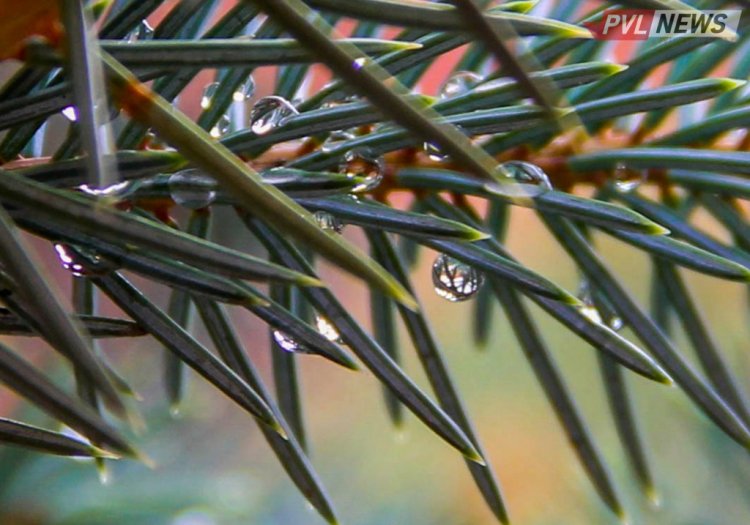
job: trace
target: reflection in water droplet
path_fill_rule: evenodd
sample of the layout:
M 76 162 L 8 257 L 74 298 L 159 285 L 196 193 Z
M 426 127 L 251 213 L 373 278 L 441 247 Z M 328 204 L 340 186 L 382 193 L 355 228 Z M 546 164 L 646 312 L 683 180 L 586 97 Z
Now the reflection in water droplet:
M 231 125 L 231 121 L 229 117 L 225 114 L 220 117 L 216 124 L 212 127 L 210 131 L 210 135 L 214 138 L 219 139 L 225 135 L 230 131 Z
M 552 189 L 552 185 L 546 173 L 538 165 L 523 161 L 508 161 L 500 165 L 500 168 L 505 171 L 505 174 L 514 180 L 520 183 L 534 185 L 538 186 L 546 191 Z
M 441 87 L 437 96 L 441 99 L 445 99 L 457 96 L 467 92 L 482 81 L 482 77 L 475 73 L 467 71 L 459 71 L 450 76 Z
M 70 122 L 77 122 L 78 118 L 78 109 L 74 106 L 67 106 L 60 111 Z
M 463 262 L 444 254 L 440 254 L 436 259 L 432 267 L 432 278 L 435 290 L 438 295 L 452 302 L 459 302 L 468 300 L 476 294 L 482 285 L 484 280 L 483 275 L 471 266 Z
M 256 87 L 255 81 L 253 76 L 249 75 L 245 82 L 238 87 L 233 94 L 233 102 L 242 102 L 252 97 L 255 91 Z
M 305 347 L 296 340 L 284 332 L 275 329 L 272 333 L 273 338 L 277 346 L 286 352 L 295 353 L 309 353 Z
M 178 205 L 191 209 L 200 209 L 211 205 L 216 197 L 216 189 L 217 185 L 214 179 L 210 178 L 197 169 L 187 169 L 175 173 L 171 175 L 168 181 L 168 185 L 172 199 Z
M 323 211 L 316 211 L 314 214 L 314 218 L 318 224 L 319 227 L 323 230 L 331 231 L 337 233 L 341 233 L 343 229 L 344 225 L 335 216 L 330 213 Z
M 362 177 L 364 181 L 353 188 L 352 192 L 363 192 L 370 191 L 377 187 L 381 182 L 384 176 L 385 168 L 385 163 L 383 157 L 376 155 L 370 148 L 357 148 L 347 151 L 339 168 L 341 172 L 345 174 L 349 177 Z
M 316 327 L 319 333 L 327 339 L 332 342 L 341 342 L 340 334 L 336 328 L 326 317 L 316 314 Z
M 357 71 L 361 70 L 364 66 L 368 60 L 364 57 L 360 57 L 356 59 L 355 59 L 352 64 L 353 68 Z
M 618 163 L 615 168 L 613 175 L 614 186 L 616 190 L 623 193 L 627 193 L 632 191 L 639 187 L 645 180 L 645 172 L 641 170 L 628 169 L 624 163 Z
M 125 36 L 125 42 L 131 43 L 139 41 L 152 39 L 154 35 L 154 30 L 146 20 L 143 20 Z
M 264 135 L 270 132 L 277 127 L 283 125 L 286 120 L 291 116 L 298 114 L 298 112 L 292 104 L 284 98 L 276 96 L 268 96 L 262 98 L 255 103 L 251 111 L 250 118 L 250 129 L 257 135 Z
M 201 108 L 204 110 L 209 109 L 213 103 L 213 100 L 220 85 L 218 82 L 212 82 L 207 84 L 203 91 L 200 103 Z

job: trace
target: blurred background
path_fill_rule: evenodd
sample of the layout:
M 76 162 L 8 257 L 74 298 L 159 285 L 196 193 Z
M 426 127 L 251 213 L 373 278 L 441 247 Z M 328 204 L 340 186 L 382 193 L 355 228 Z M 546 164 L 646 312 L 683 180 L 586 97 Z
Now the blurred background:
M 138 404 L 148 427 L 134 440 L 156 462 L 153 469 L 134 462 L 111 463 L 109 479 L 103 483 L 92 463 L 37 455 L 5 447 L 0 448 L 0 524 L 277 525 L 323 524 L 283 473 L 252 420 L 202 380 L 192 374 L 189 394 L 178 416 L 171 416 L 161 383 L 161 363 L 164 349 L 150 338 L 105 343 L 104 350 L 144 399 Z M 494 523 L 459 456 L 409 414 L 403 428 L 393 428 L 386 415 L 380 386 L 368 372 L 351 373 L 312 356 L 298 358 L 311 457 L 346 525 L 488 525 Z M 494 304 L 492 334 L 486 348 L 476 348 L 471 339 L 472 303 L 449 303 L 435 294 L 429 272 L 436 253 L 424 250 L 411 277 L 503 489 L 513 522 L 520 525 L 606 524 L 618 521 L 601 505 L 569 446 L 499 307 Z M 750 522 L 750 460 L 746 452 L 718 431 L 690 405 L 682 392 L 628 375 L 656 479 L 660 502 L 649 502 L 637 490 L 609 416 L 593 350 L 540 311 L 534 310 L 543 334 L 611 468 L 635 524 L 734 525 Z M 688 282 L 737 377 L 745 384 L 749 374 L 746 287 L 685 271 Z M 507 246 L 522 262 L 574 292 L 580 280 L 571 262 L 528 210 L 513 209 Z M 648 304 L 649 273 L 646 257 L 601 234 L 596 240 L 601 253 L 643 306 Z M 265 326 L 240 309 L 231 312 L 252 359 L 271 385 L 269 335 Z M 368 292 L 358 281 L 322 263 L 321 276 L 364 325 L 369 327 Z M 213 239 L 256 253 L 263 253 L 229 212 L 215 212 Z M 44 345 L 19 338 L 6 338 L 10 345 L 57 374 L 59 382 L 72 388 L 70 374 Z M 45 425 L 50 423 L 0 387 L 0 413 Z M 405 369 L 425 390 L 430 390 L 402 326 L 398 329 Z M 199 111 L 200 93 L 214 73 L 206 70 L 180 98 L 180 107 L 194 117 Z M 60 268 L 50 244 L 33 243 L 62 290 L 70 289 L 70 275 Z M 426 95 L 435 93 L 461 48 L 436 65 L 419 87 Z M 253 99 L 272 93 L 276 70 L 266 67 L 254 73 L 257 89 Z M 40 148 L 44 155 L 62 140 L 67 123 L 61 115 L 57 127 L 51 125 Z M 168 291 L 134 278 L 164 306 Z M 701 226 L 723 240 L 724 232 L 707 216 L 697 216 Z M 317 66 L 308 88 L 314 91 L 331 77 Z M 362 244 L 362 233 L 350 225 L 343 234 Z M 102 314 L 122 316 L 112 305 L 102 300 Z M 210 345 L 199 321 L 194 328 L 200 340 Z M 678 347 L 688 354 L 685 338 L 676 330 Z M 11 74 L 14 65 L 4 64 L 3 75 Z M 628 50 L 613 48 L 613 58 Z

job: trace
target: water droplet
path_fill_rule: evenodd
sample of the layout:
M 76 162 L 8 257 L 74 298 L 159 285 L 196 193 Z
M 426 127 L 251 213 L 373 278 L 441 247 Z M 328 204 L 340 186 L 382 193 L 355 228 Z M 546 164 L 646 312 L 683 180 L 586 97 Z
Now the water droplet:
M 436 162 L 440 162 L 445 161 L 448 157 L 448 155 L 442 153 L 441 149 L 436 144 L 429 142 L 425 142 L 423 146 L 424 150 L 428 157 L 430 159 Z
M 436 162 L 441 162 L 445 161 L 450 158 L 450 155 L 444 154 L 438 145 L 434 143 L 430 142 L 423 143 L 423 148 L 428 158 Z M 454 126 L 465 135 L 467 135 L 466 130 L 459 125 Z
M 356 148 L 346 152 L 343 161 L 340 166 L 340 171 L 350 177 L 362 177 L 364 181 L 353 188 L 352 192 L 363 192 L 370 191 L 377 187 L 381 182 L 384 176 L 385 168 L 385 163 L 383 157 L 376 155 L 373 151 L 368 148 Z
M 139 41 L 152 39 L 154 34 L 154 30 L 146 20 L 143 20 L 125 36 L 125 42 L 131 43 Z
M 594 323 L 603 324 L 599 310 L 595 306 L 590 284 L 587 279 L 582 279 L 579 285 L 577 295 L 582 304 L 579 308 L 581 313 Z
M 276 96 L 266 96 L 257 101 L 251 110 L 250 119 L 250 129 L 257 135 L 264 135 L 281 125 L 291 116 L 298 114 L 298 112 L 292 104 L 284 98 Z
M 316 211 L 314 214 L 314 218 L 322 230 L 331 231 L 337 233 L 341 233 L 344 227 L 342 223 L 335 216 L 330 213 L 323 211 Z
M 100 484 L 104 486 L 109 486 L 112 482 L 112 478 L 110 469 L 106 465 L 102 460 L 97 463 L 97 471 Z
M 316 314 L 316 327 L 319 333 L 329 340 L 329 341 L 337 343 L 341 341 L 340 334 L 336 328 L 326 317 Z
M 256 87 L 255 81 L 252 75 L 249 75 L 245 82 L 238 87 L 233 94 L 233 102 L 242 102 L 252 97 L 255 91 Z
M 63 268 L 71 272 L 75 276 L 79 276 L 91 275 L 84 263 L 79 256 L 66 245 L 57 243 L 53 246 L 57 254 L 59 262 Z M 99 260 L 98 256 L 96 259 Z
M 147 132 L 145 141 L 147 149 L 154 150 L 162 150 L 169 149 L 169 145 L 160 138 L 159 134 L 155 132 L 151 127 Z
M 66 118 L 71 122 L 77 122 L 78 118 L 78 109 L 74 106 L 67 106 L 61 110 L 62 115 Z
M 231 125 L 231 121 L 229 117 L 225 114 L 220 117 L 216 124 L 212 127 L 210 131 L 210 135 L 214 138 L 219 139 L 225 135 L 230 131 Z
M 170 176 L 168 184 L 172 200 L 179 205 L 191 209 L 199 209 L 204 208 L 212 204 L 216 197 L 216 184 L 215 180 L 205 175 L 199 169 L 188 169 L 177 172 Z
M 451 98 L 467 92 L 482 81 L 482 77 L 475 73 L 467 71 L 459 71 L 450 76 L 441 87 L 437 96 L 441 99 Z
M 309 353 L 305 347 L 289 335 L 279 330 L 274 330 L 272 335 L 275 342 L 278 347 L 287 352 L 294 353 Z
M 624 163 L 618 163 L 613 173 L 613 180 L 615 189 L 620 192 L 625 193 L 631 192 L 640 186 L 645 181 L 645 172 L 641 170 L 628 169 Z
M 123 181 L 101 188 L 92 187 L 86 184 L 78 186 L 77 189 L 88 195 L 99 197 L 121 197 L 129 191 L 131 187 L 131 181 Z
M 354 60 L 352 64 L 353 68 L 357 71 L 361 70 L 363 68 L 367 61 L 366 57 L 359 57 Z
M 599 324 L 604 324 L 614 331 L 619 331 L 625 325 L 619 316 L 613 314 L 609 314 L 604 317 L 597 307 L 593 297 L 590 282 L 586 279 L 582 279 L 579 286 L 577 295 L 582 304 L 579 308 L 582 314 L 588 318 L 593 322 Z
M 212 82 L 207 84 L 203 91 L 200 103 L 201 109 L 205 110 L 210 108 L 213 102 L 214 97 L 219 88 L 220 84 L 217 82 Z
M 201 510 L 193 509 L 189 509 L 182 512 L 171 521 L 170 525 L 218 525 L 218 522 L 212 516 Z
M 607 326 L 614 331 L 619 331 L 623 328 L 624 324 L 623 319 L 616 315 L 611 317 L 611 318 L 607 320 Z
M 343 143 L 347 141 L 352 140 L 356 137 L 355 133 L 348 130 L 337 130 L 331 132 L 321 146 L 321 150 L 324 152 L 328 152 L 333 150 L 340 146 Z
M 500 166 L 510 178 L 520 183 L 534 185 L 538 186 L 546 190 L 552 189 L 552 185 L 546 173 L 541 168 L 534 164 L 523 161 L 510 161 L 500 164 Z
M 476 294 L 482 285 L 484 280 L 483 275 L 471 266 L 445 254 L 440 254 L 436 259 L 432 267 L 432 278 L 435 290 L 438 295 L 452 302 L 459 302 L 467 300 Z

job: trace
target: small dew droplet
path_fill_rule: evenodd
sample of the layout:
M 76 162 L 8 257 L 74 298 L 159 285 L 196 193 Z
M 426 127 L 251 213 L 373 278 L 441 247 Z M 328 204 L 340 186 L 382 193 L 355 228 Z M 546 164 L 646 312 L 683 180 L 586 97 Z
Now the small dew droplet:
M 645 172 L 641 170 L 636 170 L 630 169 L 623 163 L 618 163 L 613 173 L 613 183 L 616 190 L 622 193 L 628 193 L 638 188 L 645 181 Z
M 286 120 L 291 116 L 298 114 L 298 112 L 292 104 L 284 98 L 276 96 L 268 96 L 262 98 L 255 103 L 250 114 L 250 129 L 257 135 L 264 135 L 270 132 L 277 127 L 283 125 Z
M 123 181 L 101 188 L 92 187 L 86 184 L 80 185 L 77 189 L 86 194 L 97 197 L 114 197 L 118 198 L 124 196 L 130 189 L 132 185 L 130 181 Z
M 384 176 L 385 164 L 383 157 L 376 155 L 370 148 L 357 148 L 347 151 L 339 168 L 341 172 L 351 178 L 356 177 L 360 177 L 364 180 L 352 189 L 353 192 L 364 192 L 373 190 L 380 184 Z
M 431 142 L 425 142 L 423 145 L 423 149 L 430 160 L 437 162 L 441 162 L 445 161 L 448 157 L 448 155 L 444 154 L 439 147 L 435 144 Z
M 336 328 L 326 317 L 316 314 L 316 327 L 319 333 L 327 339 L 332 342 L 336 343 L 341 342 L 340 334 Z
M 131 43 L 139 41 L 152 39 L 154 35 L 154 30 L 146 20 L 143 20 L 125 36 L 125 42 Z
M 61 110 L 62 115 L 71 122 L 77 122 L 78 118 L 78 109 L 74 106 L 67 106 Z
M 272 334 L 274 341 L 278 347 L 287 352 L 294 353 L 309 353 L 303 345 L 286 333 L 279 330 L 274 330 Z
M 335 216 L 330 213 L 323 211 L 316 211 L 313 216 L 316 221 L 318 225 L 322 230 L 331 231 L 335 233 L 341 233 L 344 227 L 342 223 Z
M 579 285 L 577 296 L 581 303 L 579 307 L 581 313 L 591 321 L 597 324 L 602 324 L 602 320 L 601 315 L 594 303 L 591 287 L 587 279 L 582 279 Z
M 97 462 L 97 471 L 100 484 L 104 486 L 109 486 L 112 482 L 111 472 L 104 462 Z
M 508 161 L 500 165 L 501 170 L 504 171 L 507 176 L 520 183 L 538 186 L 546 191 L 552 189 L 552 185 L 546 173 L 538 165 L 523 161 Z
M 219 88 L 220 84 L 217 82 L 211 82 L 205 86 L 202 95 L 200 102 L 200 107 L 204 110 L 209 109 L 213 103 L 214 96 L 215 96 Z
M 452 302 L 459 302 L 468 300 L 476 294 L 482 285 L 484 281 L 483 275 L 471 266 L 445 254 L 440 254 L 433 263 L 432 270 L 432 278 L 435 290 L 438 295 Z
M 231 121 L 229 117 L 225 114 L 220 117 L 216 124 L 212 127 L 210 131 L 210 135 L 214 138 L 219 139 L 225 135 L 230 131 L 231 125 Z
M 75 276 L 84 276 L 89 274 L 86 267 L 77 255 L 64 244 L 55 244 L 54 248 L 57 254 L 59 262 L 63 268 L 71 272 Z
M 233 102 L 242 102 L 252 97 L 255 91 L 256 87 L 255 81 L 252 75 L 249 75 L 245 82 L 238 87 L 233 94 Z
M 437 96 L 441 99 L 451 98 L 466 93 L 483 80 L 482 77 L 475 73 L 467 71 L 459 71 L 450 76 L 441 87 Z
M 607 320 L 607 326 L 614 331 L 619 331 L 623 328 L 624 324 L 623 319 L 618 316 L 614 316 Z
M 354 60 L 352 64 L 353 70 L 354 68 L 357 72 L 363 68 L 367 61 L 366 57 L 359 57 Z
M 168 183 L 169 188 L 172 199 L 178 205 L 191 209 L 200 209 L 211 205 L 216 197 L 216 182 L 211 178 L 203 174 L 200 170 L 194 169 L 188 169 L 177 172 L 170 176 Z
M 346 130 L 337 130 L 331 132 L 324 142 L 322 144 L 320 149 L 324 152 L 328 152 L 333 150 L 340 146 L 343 143 L 350 140 L 352 140 L 357 137 L 353 132 Z

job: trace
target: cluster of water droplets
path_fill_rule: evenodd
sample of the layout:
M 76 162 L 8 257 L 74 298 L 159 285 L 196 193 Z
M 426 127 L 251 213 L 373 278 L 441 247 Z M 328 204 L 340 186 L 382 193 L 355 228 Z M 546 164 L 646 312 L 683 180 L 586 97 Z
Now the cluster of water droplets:
M 283 350 L 292 353 L 311 353 L 306 347 L 290 335 L 280 330 L 273 330 L 272 336 L 277 346 Z M 322 230 L 332 232 L 336 234 L 341 234 L 345 225 L 334 215 L 325 211 L 316 211 L 313 216 L 318 225 Z M 331 342 L 340 343 L 341 339 L 340 334 L 336 328 L 327 317 L 317 313 L 315 315 L 315 325 L 318 332 Z
M 215 180 L 205 175 L 201 170 L 192 168 L 176 172 L 169 177 L 168 184 L 171 198 L 177 204 L 186 208 L 195 210 L 205 208 L 211 205 L 215 200 L 217 193 L 217 184 Z
M 211 136 L 218 139 L 230 132 L 233 126 L 233 121 L 238 123 L 235 127 L 240 127 L 244 125 L 244 121 L 245 102 L 254 95 L 256 86 L 253 76 L 249 75 L 233 92 L 231 98 L 231 103 L 227 112 L 221 115 L 210 131 Z M 221 86 L 221 82 L 211 82 L 205 86 L 200 99 L 200 106 L 204 111 L 208 110 L 217 102 L 217 98 L 220 94 Z
M 482 274 L 470 265 L 456 259 L 446 254 L 440 254 L 435 260 L 432 267 L 432 279 L 435 291 L 439 296 L 452 302 L 458 302 L 465 301 L 475 296 L 483 284 L 484 278 Z

